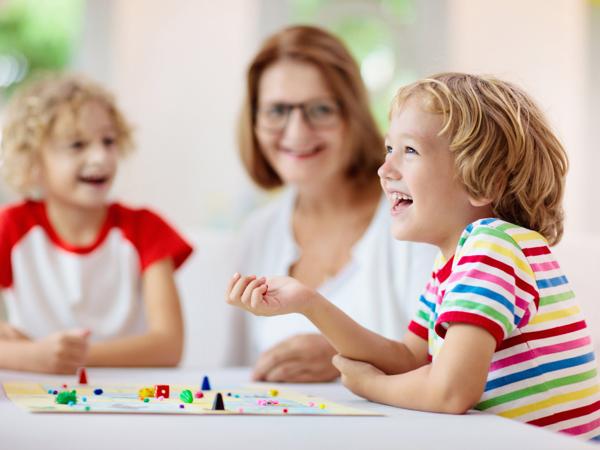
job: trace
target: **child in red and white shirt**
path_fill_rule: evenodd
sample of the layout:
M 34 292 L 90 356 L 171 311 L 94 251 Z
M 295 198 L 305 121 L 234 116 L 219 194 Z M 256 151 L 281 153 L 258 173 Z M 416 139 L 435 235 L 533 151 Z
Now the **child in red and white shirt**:
M 192 252 L 190 245 L 165 221 L 148 209 L 134 209 L 107 200 L 120 158 L 132 149 L 131 131 L 111 96 L 99 86 L 79 77 L 64 75 L 43 78 L 16 94 L 7 110 L 2 143 L 2 169 L 6 182 L 27 198 L 22 202 L 0 208 L 0 289 L 8 314 L 8 323 L 0 323 L 0 368 L 71 374 L 80 366 L 172 366 L 179 362 L 183 345 L 183 321 L 173 274 Z

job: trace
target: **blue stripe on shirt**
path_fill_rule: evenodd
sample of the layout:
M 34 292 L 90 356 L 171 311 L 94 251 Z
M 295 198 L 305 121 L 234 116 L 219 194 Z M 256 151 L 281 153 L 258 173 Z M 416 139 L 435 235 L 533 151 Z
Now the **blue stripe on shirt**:
M 538 289 L 540 289 L 558 286 L 569 283 L 565 275 L 557 277 L 546 279 L 537 280 L 537 285 Z
M 561 360 L 540 365 L 536 367 L 491 380 L 486 383 L 485 390 L 486 392 L 494 389 L 500 387 L 526 379 L 536 377 L 546 373 L 559 370 L 584 364 L 594 360 L 594 353 L 592 352 L 586 354 L 571 358 Z
M 495 301 L 501 304 L 510 311 L 514 317 L 514 310 L 515 304 L 504 297 L 500 294 L 490 289 L 478 286 L 474 286 L 462 284 L 458 284 L 453 287 L 451 291 L 446 294 L 447 295 L 450 293 L 473 293 L 487 298 Z

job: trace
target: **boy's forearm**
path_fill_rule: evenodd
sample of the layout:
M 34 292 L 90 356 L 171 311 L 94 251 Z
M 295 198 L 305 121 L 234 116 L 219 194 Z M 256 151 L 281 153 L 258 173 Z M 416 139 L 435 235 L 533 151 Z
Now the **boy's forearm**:
M 32 341 L 26 340 L 12 340 L 0 339 L 0 368 L 11 370 L 26 371 L 35 370 L 33 351 L 33 345 Z
M 121 338 L 91 344 L 85 365 L 92 366 L 106 366 L 129 367 L 144 366 L 148 367 L 175 366 L 180 362 L 183 348 L 183 337 L 176 335 L 171 335 L 155 332 L 150 332 L 144 335 Z
M 317 292 L 310 303 L 310 307 L 303 313 L 322 333 L 339 353 L 348 358 L 368 362 L 388 374 L 404 373 L 417 367 L 415 357 L 403 343 L 386 338 L 363 327 L 334 305 L 319 294 Z
M 432 371 L 432 365 L 428 364 L 404 374 L 392 375 L 383 375 L 372 377 L 366 380 L 359 394 L 371 401 L 403 408 L 423 411 L 456 414 L 461 414 L 466 412 L 472 407 L 456 389 L 451 389 L 448 383 L 437 383 L 433 380 Z

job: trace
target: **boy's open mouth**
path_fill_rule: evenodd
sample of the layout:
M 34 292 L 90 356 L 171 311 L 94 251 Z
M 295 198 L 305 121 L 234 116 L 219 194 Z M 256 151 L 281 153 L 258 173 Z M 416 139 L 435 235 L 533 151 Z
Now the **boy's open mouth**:
M 97 175 L 88 175 L 84 176 L 79 176 L 78 179 L 81 182 L 89 184 L 98 186 L 103 184 L 109 181 L 110 177 L 102 175 L 103 176 Z
M 393 202 L 392 207 L 392 211 L 397 212 L 412 205 L 413 201 L 411 196 L 407 194 L 399 192 L 393 192 L 391 196 Z

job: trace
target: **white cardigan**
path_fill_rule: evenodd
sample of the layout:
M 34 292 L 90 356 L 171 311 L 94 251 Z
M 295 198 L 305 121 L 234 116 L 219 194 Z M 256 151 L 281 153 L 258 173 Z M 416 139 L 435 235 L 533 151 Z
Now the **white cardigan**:
M 335 277 L 331 278 L 317 289 L 320 293 L 362 325 L 389 338 L 401 339 L 417 307 L 419 297 L 431 273 L 436 249 L 429 245 L 394 240 L 391 234 L 391 219 L 388 200 L 382 195 L 379 205 L 372 221 L 362 237 L 353 247 L 351 260 Z M 279 197 L 250 216 L 241 231 L 237 248 L 239 249 L 237 269 L 240 273 L 269 276 L 288 275 L 290 268 L 299 257 L 300 253 L 292 232 L 291 220 L 296 197 L 295 189 L 286 189 Z M 244 352 L 251 363 L 259 354 L 287 337 L 301 333 L 319 332 L 305 317 L 298 314 L 273 317 L 258 317 L 245 313 L 247 340 L 247 347 Z

